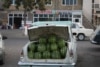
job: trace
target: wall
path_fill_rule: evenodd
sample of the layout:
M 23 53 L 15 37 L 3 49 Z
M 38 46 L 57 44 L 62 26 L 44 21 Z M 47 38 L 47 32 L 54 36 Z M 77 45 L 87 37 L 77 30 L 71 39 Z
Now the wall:
M 86 18 L 91 22 L 92 22 L 92 0 L 83 0 L 83 13 Z
M 68 6 L 66 6 L 62 5 L 62 0 L 52 0 L 52 6 L 46 6 L 47 9 L 50 9 L 55 10 L 53 9 L 62 10 L 72 10 L 72 5 Z M 78 0 L 77 3 L 79 4 L 75 5 L 74 6 L 74 10 L 82 10 L 82 1 L 84 0 Z

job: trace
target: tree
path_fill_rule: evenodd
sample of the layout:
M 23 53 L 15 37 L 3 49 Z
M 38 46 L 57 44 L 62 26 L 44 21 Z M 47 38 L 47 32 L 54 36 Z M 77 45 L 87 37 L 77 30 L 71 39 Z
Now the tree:
M 23 5 L 24 11 L 24 15 L 26 15 L 26 12 L 29 11 L 30 11 L 34 9 L 38 9 L 42 11 L 46 10 L 45 9 L 45 0 L 15 0 L 15 5 L 16 3 L 15 7 L 16 5 L 16 9 L 19 9 L 20 6 Z M 12 0 L 3 0 L 4 4 L 3 5 L 4 8 L 8 9 L 12 3 Z M 26 26 L 26 16 L 24 16 L 24 23 Z

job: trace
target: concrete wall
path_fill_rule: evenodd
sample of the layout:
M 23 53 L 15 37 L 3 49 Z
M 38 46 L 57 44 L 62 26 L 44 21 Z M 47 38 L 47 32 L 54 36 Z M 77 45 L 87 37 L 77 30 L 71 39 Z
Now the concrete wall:
M 86 18 L 91 22 L 92 20 L 92 0 L 83 0 L 83 13 Z
M 94 0 L 94 3 L 99 4 L 100 0 Z
M 66 5 L 62 5 L 62 0 L 52 0 L 52 5 L 50 6 L 51 5 L 47 6 L 46 5 L 46 9 L 48 9 L 55 10 L 53 9 L 60 10 L 72 10 L 72 5 L 68 6 L 70 5 L 66 6 L 68 5 L 64 6 Z M 82 10 L 83 1 L 82 3 L 83 0 L 77 0 L 77 4 L 75 5 L 74 6 L 74 10 Z

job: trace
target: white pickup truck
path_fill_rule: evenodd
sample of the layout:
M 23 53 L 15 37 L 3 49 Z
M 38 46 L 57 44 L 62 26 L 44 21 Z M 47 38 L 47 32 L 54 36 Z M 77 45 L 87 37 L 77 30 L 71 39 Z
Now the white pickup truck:
M 75 33 L 72 34 L 71 24 L 73 24 L 69 21 L 46 21 L 44 22 L 37 22 L 33 23 L 33 26 L 28 28 L 28 33 L 29 39 L 30 41 L 26 44 L 25 45 L 22 50 L 20 59 L 18 63 L 19 67 L 74 67 L 76 63 L 77 59 L 77 53 L 76 48 L 77 46 Z M 52 34 L 57 36 L 56 38 L 51 36 Z M 42 38 L 41 40 L 41 37 L 45 37 L 44 39 Z M 66 48 L 66 50 L 62 49 L 65 48 Z
M 95 31 L 93 29 L 89 29 L 85 28 L 82 24 L 78 23 L 73 23 L 72 26 L 72 32 L 78 34 L 76 35 L 78 40 L 85 40 L 86 38 L 90 38 L 91 34 Z

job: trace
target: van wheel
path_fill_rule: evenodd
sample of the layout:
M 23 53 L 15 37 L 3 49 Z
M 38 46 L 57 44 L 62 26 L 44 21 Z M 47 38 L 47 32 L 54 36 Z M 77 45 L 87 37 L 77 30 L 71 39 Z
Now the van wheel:
M 0 60 L 0 65 L 3 65 L 4 64 L 4 60 L 2 60 L 4 59 Z
M 3 57 L 0 61 L 0 65 L 3 65 L 5 61 L 5 54 L 4 52 Z
M 77 38 L 79 39 L 77 40 L 81 40 L 79 41 L 85 40 L 85 35 L 83 34 L 78 34 Z

